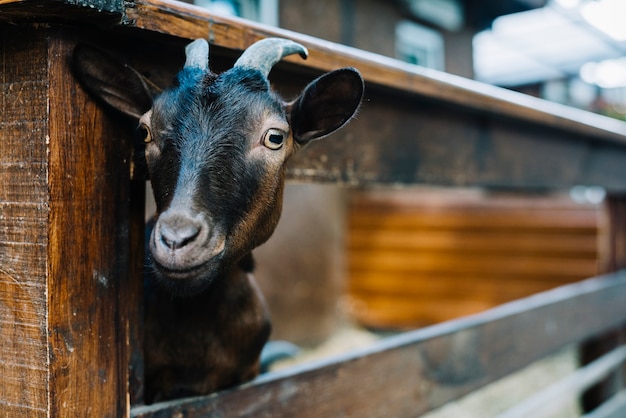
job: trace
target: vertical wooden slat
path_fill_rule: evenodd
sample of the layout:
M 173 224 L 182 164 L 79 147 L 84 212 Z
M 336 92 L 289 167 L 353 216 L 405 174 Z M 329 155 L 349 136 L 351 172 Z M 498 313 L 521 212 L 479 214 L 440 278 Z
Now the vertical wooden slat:
M 129 403 L 127 395 L 128 377 L 127 359 L 128 329 L 124 296 L 128 286 L 129 268 L 130 148 L 126 136 L 80 88 L 71 73 L 68 60 L 77 38 L 60 30 L 51 29 L 49 37 L 49 113 L 49 183 L 50 205 L 48 265 L 49 273 L 48 296 L 49 310 L 48 314 L 50 355 L 50 412 L 52 416 L 80 416 L 118 417 L 128 414 Z
M 606 199 L 605 204 L 605 211 L 603 219 L 604 223 L 600 245 L 601 269 L 605 272 L 617 271 L 626 267 L 626 195 L 615 195 L 609 194 Z
M 47 266 L 46 264 L 48 203 L 47 198 L 47 148 L 45 140 L 47 128 L 46 111 L 47 73 L 45 39 L 40 33 L 22 31 L 15 28 L 1 27 L 0 61 L 2 97 L 0 105 L 0 416 L 46 416 L 48 399 L 47 309 L 46 290 Z
M 129 255 L 140 256 L 142 237 L 138 225 L 130 226 L 130 142 L 123 128 L 118 128 L 78 86 L 69 70 L 68 57 L 78 37 L 54 27 L 2 27 L 0 60 L 2 97 L 0 114 L 0 416 L 84 416 L 113 417 L 126 416 L 129 411 L 128 387 L 129 339 L 139 295 L 140 267 L 133 267 L 134 280 L 129 280 Z M 133 229 L 133 244 L 128 242 Z M 134 329 L 134 339 L 139 333 Z
M 600 250 L 600 269 L 605 272 L 611 272 L 626 268 L 626 195 L 618 194 L 609 194 L 605 201 L 605 211 L 602 221 L 602 232 L 599 244 Z M 624 387 L 624 372 L 623 367 L 583 394 L 581 401 L 584 411 L 589 412 L 595 409 Z M 626 328 L 622 327 L 598 336 L 581 345 L 580 352 L 582 365 L 588 364 L 620 344 L 626 343 Z

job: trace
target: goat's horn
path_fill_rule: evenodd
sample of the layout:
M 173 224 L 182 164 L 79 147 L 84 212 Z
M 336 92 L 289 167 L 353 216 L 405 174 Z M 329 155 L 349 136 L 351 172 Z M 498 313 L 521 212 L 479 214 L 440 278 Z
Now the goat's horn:
M 204 70 L 208 69 L 209 51 L 209 46 L 208 42 L 204 39 L 197 39 L 186 46 L 185 51 L 186 56 L 185 67 L 187 68 L 194 67 L 199 68 Z
M 305 60 L 308 55 L 308 50 L 303 46 L 290 40 L 279 38 L 266 38 L 255 43 L 246 49 L 236 62 L 234 67 L 257 69 L 267 78 L 272 67 L 283 58 L 289 55 L 298 54 Z

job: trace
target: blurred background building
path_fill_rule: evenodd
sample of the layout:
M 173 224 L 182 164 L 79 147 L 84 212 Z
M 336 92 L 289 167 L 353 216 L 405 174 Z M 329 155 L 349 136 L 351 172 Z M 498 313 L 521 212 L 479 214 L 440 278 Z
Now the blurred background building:
M 626 15 L 626 2 L 619 0 L 399 0 L 392 1 L 372 0 L 195 0 L 195 3 L 218 13 L 233 15 L 293 30 L 417 64 L 542 97 L 549 100 L 621 118 L 626 115 L 626 25 L 623 20 Z

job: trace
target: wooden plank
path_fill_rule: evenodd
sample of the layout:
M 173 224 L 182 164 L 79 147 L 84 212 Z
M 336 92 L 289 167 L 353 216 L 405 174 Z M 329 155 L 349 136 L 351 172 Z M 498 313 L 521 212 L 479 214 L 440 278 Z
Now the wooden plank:
M 534 233 L 527 230 L 517 232 L 513 237 L 509 231 L 460 231 L 452 229 L 434 230 L 384 230 L 358 229 L 354 226 L 349 233 L 348 240 L 348 248 L 352 251 L 365 250 L 369 248 L 377 248 L 400 249 L 408 251 L 440 251 L 448 253 L 494 254 L 508 253 L 554 255 L 577 254 L 583 256 L 595 256 L 597 244 L 596 230 L 584 231 L 575 231 L 565 230 L 558 233 Z
M 290 179 L 337 182 L 353 185 L 425 183 L 443 185 L 546 189 L 569 187 L 578 184 L 597 184 L 616 190 L 626 190 L 626 153 L 624 138 L 626 123 L 585 112 L 574 110 L 526 96 L 382 57 L 291 32 L 252 23 L 245 20 L 215 16 L 203 9 L 186 4 L 164 0 L 143 0 L 126 3 L 125 15 L 117 17 L 116 24 L 100 24 L 106 31 L 99 37 L 108 39 L 112 33 L 121 36 L 111 45 L 120 52 L 142 50 L 127 40 L 139 36 L 143 45 L 157 55 L 148 60 L 155 65 L 149 66 L 131 54 L 126 55 L 159 80 L 172 80 L 174 64 L 182 65 L 182 50 L 188 38 L 207 37 L 214 46 L 211 59 L 221 68 L 232 62 L 237 51 L 264 36 L 283 36 L 302 42 L 311 49 L 309 61 L 290 58 L 288 63 L 278 65 L 271 76 L 278 89 L 292 93 L 321 71 L 349 65 L 359 68 L 367 80 L 366 99 L 359 116 L 348 127 L 329 139 L 315 143 L 294 158 L 288 172 Z M 67 19 L 80 19 L 82 8 L 75 7 Z M 14 12 L 5 5 L 4 16 L 11 17 Z M 130 27 L 140 29 L 141 35 L 136 31 L 121 30 Z M 37 18 L 45 19 L 43 12 Z
M 0 102 L 0 377 L 0 416 L 47 417 L 48 387 L 47 321 L 46 258 L 48 245 L 46 221 L 49 215 L 46 176 L 47 172 L 45 136 L 47 128 L 46 117 L 46 67 L 45 40 L 40 34 L 19 32 L 6 27 L 0 27 L 0 58 L 2 98 Z
M 482 312 L 500 304 L 514 299 L 509 297 L 506 301 L 490 300 L 486 297 L 476 298 L 467 298 L 441 297 L 436 300 L 426 298 L 425 296 L 412 298 L 386 298 L 381 295 L 353 293 L 346 301 L 346 308 L 353 318 L 363 324 L 374 329 L 381 329 L 410 330 L 443 322 Z
M 515 230 L 524 231 L 528 229 L 537 230 L 549 230 L 571 228 L 576 228 L 581 231 L 594 232 L 597 228 L 597 220 L 595 215 L 588 210 L 573 210 L 557 214 L 544 211 L 516 210 L 490 210 L 486 208 L 479 210 L 469 210 L 463 211 L 434 208 L 417 211 L 403 210 L 396 210 L 389 208 L 385 210 L 359 210 L 351 214 L 349 221 L 352 226 L 360 228 L 381 225 L 385 227 L 399 230 L 416 229 L 469 229 L 485 231 L 494 230 Z
M 119 306 L 120 312 L 119 323 L 127 329 L 122 334 L 127 340 L 123 342 L 127 351 L 120 356 L 119 372 L 127 378 L 126 387 L 122 386 L 120 390 L 126 395 L 130 405 L 144 403 L 144 322 L 143 288 L 144 282 L 145 254 L 145 234 L 146 188 L 145 175 L 141 173 L 135 173 L 134 178 L 131 182 L 130 197 L 130 208 L 129 253 L 130 261 L 128 278 L 119 295 Z M 123 412 L 130 412 L 127 404 Z
M 416 298 L 413 303 L 418 304 L 423 303 L 422 299 L 434 299 L 433 303 L 444 299 L 467 298 L 490 299 L 497 298 L 504 302 L 550 289 L 568 283 L 581 280 L 581 276 L 561 277 L 547 277 L 537 275 L 533 277 L 508 276 L 500 274 L 495 274 L 457 275 L 437 273 L 420 276 L 405 274 L 396 275 L 383 272 L 370 274 L 366 272 L 360 272 L 349 284 L 349 293 L 367 296 L 402 297 L 408 299 Z
M 108 11 L 112 12 L 114 11 L 121 12 L 123 9 L 123 0 L 51 0 L 45 2 L 51 4 L 69 5 L 71 6 L 76 5 L 95 9 L 99 11 Z M 40 9 L 42 2 L 35 0 L 0 0 L 0 5 L 18 4 L 25 7 L 33 5 Z M 44 15 L 50 12 L 45 10 L 39 10 Z
M 415 416 L 442 405 L 512 372 L 568 344 L 576 342 L 626 321 L 626 271 L 567 286 L 504 305 L 489 311 L 387 339 L 370 347 L 335 359 L 300 366 L 281 372 L 267 374 L 244 386 L 210 396 L 133 408 L 131 416 L 144 418 L 169 416 L 177 414 L 188 417 L 218 415 L 247 417 L 292 416 Z
M 242 49 L 254 41 L 266 36 L 280 36 L 295 39 L 311 49 L 311 57 L 304 65 L 295 59 L 290 60 L 302 68 L 326 70 L 343 66 L 354 66 L 360 69 L 369 83 L 367 99 L 360 116 L 347 129 L 335 136 L 338 140 L 314 144 L 296 158 L 289 171 L 290 177 L 303 180 L 336 181 L 352 184 L 387 183 L 417 183 L 520 187 L 565 187 L 576 184 L 602 184 L 615 188 L 624 188 L 623 160 L 626 156 L 619 148 L 603 141 L 622 143 L 626 124 L 594 115 L 569 111 L 556 105 L 447 75 L 400 63 L 394 60 L 300 35 L 240 20 L 219 17 L 192 6 L 160 0 L 138 2 L 126 12 L 130 22 L 137 28 L 189 38 L 206 37 L 214 44 L 231 49 Z M 296 70 L 276 74 L 275 80 L 294 79 Z
M 130 317 L 137 318 L 140 307 L 136 289 L 142 285 L 138 266 L 133 267 L 134 275 L 130 275 L 129 255 L 132 250 L 141 268 L 143 233 L 135 230 L 142 225 L 142 210 L 130 237 L 129 233 L 130 199 L 130 136 L 125 127 L 112 123 L 103 112 L 77 85 L 69 70 L 67 58 L 77 40 L 89 38 L 49 26 L 26 27 L 4 25 L 0 30 L 0 58 L 2 98 L 0 104 L 0 364 L 0 416 L 125 416 L 128 411 L 129 354 L 126 346 L 131 338 L 137 339 L 137 332 L 131 332 Z
M 365 325 L 377 327 L 413 327 L 474 313 L 522 297 L 597 275 L 598 219 L 602 210 L 597 206 L 577 204 L 564 195 L 495 194 L 464 191 L 448 193 L 420 188 L 399 191 L 379 190 L 356 192 L 350 200 L 348 248 L 348 288 L 350 313 Z
M 566 377 L 498 416 L 497 418 L 504 418 L 551 417 L 562 408 L 576 399 L 583 391 L 607 376 L 610 372 L 623 365 L 626 358 L 626 346 L 621 346 L 616 348 Z
M 86 38 L 84 34 L 53 27 L 44 34 L 48 37 L 49 97 L 49 166 L 48 179 L 50 205 L 47 297 L 48 301 L 48 338 L 50 361 L 49 416 L 86 416 L 113 417 L 126 416 L 129 407 L 128 390 L 128 363 L 129 319 L 126 314 L 127 306 L 138 301 L 129 299 L 130 243 L 130 168 L 131 140 L 124 127 L 109 120 L 101 107 L 92 101 L 76 82 L 69 67 L 69 57 L 76 43 Z
M 505 257 L 494 256 L 481 258 L 471 254 L 462 254 L 451 258 L 444 254 L 436 253 L 420 253 L 389 251 L 361 251 L 350 255 L 349 264 L 349 269 L 356 274 L 365 273 L 369 271 L 382 271 L 392 274 L 400 274 L 404 272 L 419 273 L 480 274 L 486 271 L 490 271 L 494 274 L 498 274 L 518 276 L 541 276 L 558 277 L 562 276 L 575 277 L 578 273 L 581 278 L 592 276 L 597 271 L 595 258 L 581 259 L 569 258 L 565 264 L 562 258 L 554 257 L 520 256 L 512 255 Z
M 107 15 L 114 14 L 121 16 L 124 9 L 124 0 L 0 0 L 0 20 L 31 20 L 46 21 L 53 19 L 63 18 L 67 19 L 71 16 L 89 16 L 92 18 L 101 18 Z
M 580 133 L 585 131 L 590 134 L 602 132 L 602 136 L 608 135 L 622 144 L 626 130 L 626 125 L 595 115 L 500 89 L 425 68 L 405 64 L 393 59 L 324 41 L 289 31 L 269 27 L 240 19 L 215 15 L 195 6 L 168 0 L 138 0 L 126 12 L 132 26 L 191 39 L 201 37 L 208 38 L 211 43 L 231 49 L 243 50 L 254 41 L 270 36 L 291 38 L 310 48 L 311 54 L 306 66 L 325 71 L 344 66 L 358 67 L 370 82 L 454 104 L 471 107 L 509 117 L 521 117 L 534 123 L 562 128 L 573 129 Z M 300 62 L 296 59 L 291 59 L 295 64 Z

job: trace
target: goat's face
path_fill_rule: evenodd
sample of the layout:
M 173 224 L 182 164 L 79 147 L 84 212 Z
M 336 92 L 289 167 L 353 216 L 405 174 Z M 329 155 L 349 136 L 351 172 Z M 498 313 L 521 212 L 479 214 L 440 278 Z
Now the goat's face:
M 140 127 L 146 139 L 146 158 L 159 214 L 149 243 L 156 272 L 161 276 L 171 279 L 201 280 L 205 281 L 219 270 L 220 265 L 230 263 L 266 240 L 275 228 L 280 212 L 285 161 L 295 148 L 285 108 L 279 100 L 269 92 L 267 82 L 258 71 L 233 69 L 217 77 L 211 74 L 198 74 L 199 80 L 191 84 L 180 83 L 179 87 L 167 90 L 155 100 L 153 108 L 140 118 Z M 187 77 L 186 69 L 178 78 Z
M 208 69 L 208 43 L 199 39 L 187 47 L 187 61 L 172 87 L 154 96 L 151 87 L 136 71 L 115 63 L 92 49 L 77 47 L 74 58 L 76 73 L 87 89 L 126 114 L 138 119 L 145 146 L 145 156 L 157 206 L 157 219 L 149 242 L 156 278 L 180 293 L 194 293 L 205 288 L 224 270 L 269 238 L 274 230 L 280 215 L 285 165 L 290 156 L 309 141 L 329 134 L 347 122 L 359 106 L 363 90 L 363 81 L 354 69 L 342 69 L 326 74 L 308 85 L 294 102 L 287 103 L 271 91 L 267 77 L 272 66 L 286 55 L 298 53 L 306 57 L 306 49 L 290 41 L 279 39 L 267 39 L 251 46 L 230 70 L 218 75 Z M 122 72 L 112 81 L 111 71 Z

